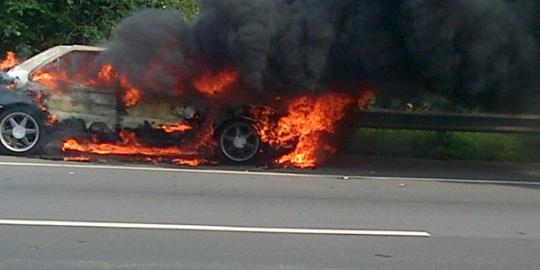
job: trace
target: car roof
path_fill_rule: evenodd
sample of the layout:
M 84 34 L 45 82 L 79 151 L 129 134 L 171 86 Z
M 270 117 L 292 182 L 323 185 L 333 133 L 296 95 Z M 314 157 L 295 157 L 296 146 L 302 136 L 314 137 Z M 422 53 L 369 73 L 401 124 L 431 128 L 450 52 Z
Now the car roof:
M 27 75 L 31 72 L 42 66 L 47 64 L 62 56 L 66 54 L 74 51 L 87 52 L 94 52 L 98 53 L 103 51 L 107 48 L 102 47 L 81 45 L 60 45 L 48 49 L 24 61 L 18 65 L 9 70 L 8 74 L 16 76 L 25 81 L 28 78 L 22 78 L 25 73 Z

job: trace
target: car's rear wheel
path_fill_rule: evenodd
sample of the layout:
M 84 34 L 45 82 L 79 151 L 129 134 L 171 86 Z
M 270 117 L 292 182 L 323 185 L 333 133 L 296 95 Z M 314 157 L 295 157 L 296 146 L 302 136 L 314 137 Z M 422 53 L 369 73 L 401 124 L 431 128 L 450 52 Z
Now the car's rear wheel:
M 40 148 L 43 137 L 43 124 L 38 114 L 31 109 L 24 107 L 16 107 L 0 113 L 0 153 L 6 154 L 17 155 L 21 156 L 35 154 Z
M 221 157 L 226 161 L 227 161 L 239 164 L 252 162 L 256 157 L 260 149 L 260 139 L 257 132 L 249 122 L 240 120 L 227 122 L 220 130 L 218 138 L 219 138 L 219 146 Z

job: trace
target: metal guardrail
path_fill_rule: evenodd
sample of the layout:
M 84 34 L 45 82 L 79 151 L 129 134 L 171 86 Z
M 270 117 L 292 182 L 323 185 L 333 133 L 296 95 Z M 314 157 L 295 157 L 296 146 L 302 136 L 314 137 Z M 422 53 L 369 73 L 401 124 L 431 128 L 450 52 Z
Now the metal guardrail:
M 517 133 L 540 134 L 540 115 L 514 115 L 492 114 L 461 114 L 447 113 L 425 112 L 408 112 L 385 110 L 367 110 L 358 112 L 358 125 L 361 127 L 372 128 L 395 129 L 425 130 L 446 131 L 484 132 L 501 133 Z

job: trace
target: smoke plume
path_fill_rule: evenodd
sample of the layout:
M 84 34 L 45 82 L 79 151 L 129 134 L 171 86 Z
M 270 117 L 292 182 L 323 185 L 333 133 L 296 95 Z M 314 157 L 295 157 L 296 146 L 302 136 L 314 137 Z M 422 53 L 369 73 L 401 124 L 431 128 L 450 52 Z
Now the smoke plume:
M 187 23 L 178 11 L 143 10 L 120 22 L 103 57 L 128 76 L 138 86 L 150 92 L 180 94 L 190 87 L 189 82 L 198 75 L 233 68 L 240 73 L 242 87 L 254 93 L 314 93 L 340 87 L 345 88 L 361 83 L 373 85 L 386 95 L 415 97 L 424 93 L 439 94 L 473 109 L 520 112 L 535 110 L 540 94 L 540 4 L 535 0 L 317 0 L 200 0 L 200 16 Z

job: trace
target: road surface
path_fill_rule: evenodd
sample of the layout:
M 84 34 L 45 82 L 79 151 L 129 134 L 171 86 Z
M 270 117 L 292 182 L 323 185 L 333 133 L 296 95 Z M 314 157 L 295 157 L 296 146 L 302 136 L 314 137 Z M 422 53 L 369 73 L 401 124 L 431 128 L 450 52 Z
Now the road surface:
M 202 170 L 174 169 L 127 165 L 114 166 L 56 162 L 0 157 L 0 269 L 259 269 L 536 269 L 540 267 L 540 183 L 529 180 L 499 177 L 495 183 L 486 178 L 479 182 L 462 175 L 458 181 L 436 178 L 377 177 L 347 173 L 347 178 L 336 172 L 298 174 L 269 171 L 230 171 L 213 168 Z

